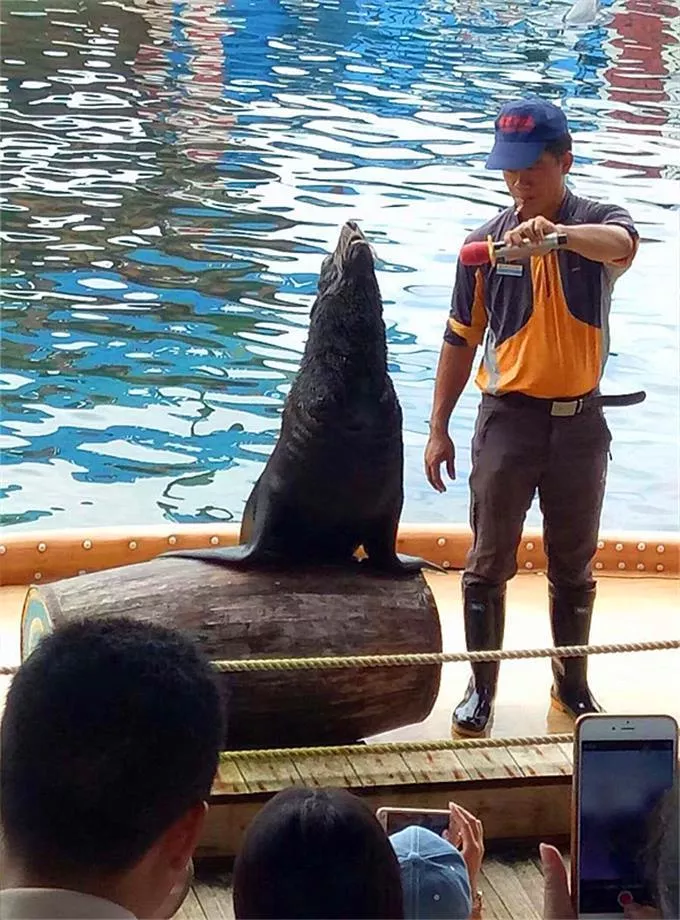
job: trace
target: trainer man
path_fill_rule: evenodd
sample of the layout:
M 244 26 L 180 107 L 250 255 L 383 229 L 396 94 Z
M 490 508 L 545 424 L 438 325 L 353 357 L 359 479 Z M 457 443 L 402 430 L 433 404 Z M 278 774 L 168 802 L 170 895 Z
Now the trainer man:
M 465 241 L 504 240 L 508 245 L 536 244 L 552 233 L 564 234 L 562 247 L 540 256 L 473 267 L 458 263 L 451 309 L 438 366 L 425 462 L 428 481 L 437 491 L 445 491 L 440 466 L 454 479 L 454 445 L 448 433 L 449 420 L 469 377 L 477 347 L 484 342 L 483 356 L 475 381 L 483 393 L 472 444 L 470 517 L 474 540 L 463 577 L 465 631 L 468 650 L 500 649 L 503 643 L 506 583 L 517 571 L 516 555 L 527 511 L 537 490 L 544 519 L 544 539 L 548 560 L 551 624 L 555 646 L 588 643 L 595 592 L 591 563 L 595 554 L 611 436 L 600 406 L 586 397 L 596 394 L 608 352 L 608 318 L 614 281 L 632 264 L 639 238 L 630 216 L 623 208 L 577 197 L 564 184 L 573 162 L 571 137 L 563 111 L 547 101 L 533 97 L 504 105 L 496 120 L 495 142 L 486 167 L 501 170 L 514 203 L 472 234 Z M 465 696 L 453 713 L 453 728 L 461 734 L 482 734 L 492 714 L 499 663 L 476 663 Z M 588 687 L 586 659 L 554 659 L 552 702 L 572 716 L 600 710 Z

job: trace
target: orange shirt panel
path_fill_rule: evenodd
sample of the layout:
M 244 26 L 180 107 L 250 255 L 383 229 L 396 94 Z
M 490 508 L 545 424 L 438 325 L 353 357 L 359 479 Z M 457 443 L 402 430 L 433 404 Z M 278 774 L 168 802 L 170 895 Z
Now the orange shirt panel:
M 495 378 L 481 367 L 476 381 L 480 389 L 487 390 L 491 384 L 495 393 L 509 391 L 522 392 L 541 398 L 564 398 L 581 395 L 595 388 L 600 380 L 602 361 L 602 330 L 576 319 L 570 312 L 566 303 L 556 253 L 552 252 L 542 257 L 532 257 L 530 267 L 534 297 L 534 308 L 529 320 L 519 331 L 496 347 L 493 360 L 496 370 Z

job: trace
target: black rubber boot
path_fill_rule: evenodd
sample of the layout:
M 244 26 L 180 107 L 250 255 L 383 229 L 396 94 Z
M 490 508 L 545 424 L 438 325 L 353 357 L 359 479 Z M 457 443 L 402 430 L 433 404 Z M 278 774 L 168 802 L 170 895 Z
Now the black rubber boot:
M 558 588 L 550 585 L 550 610 L 553 639 L 555 647 L 567 645 L 587 645 L 589 640 L 591 621 L 596 592 L 595 587 L 577 588 Z M 601 712 L 601 707 L 594 698 L 587 683 L 587 657 L 582 658 L 553 658 L 552 667 L 554 679 L 551 695 L 553 705 L 574 719 L 583 714 Z
M 505 585 L 490 585 L 474 584 L 463 587 L 463 594 L 466 641 L 468 651 L 493 650 L 502 647 L 505 619 Z M 480 662 L 472 664 L 472 675 L 463 699 L 454 710 L 452 721 L 452 729 L 460 734 L 470 736 L 481 735 L 485 730 L 492 714 L 500 662 Z

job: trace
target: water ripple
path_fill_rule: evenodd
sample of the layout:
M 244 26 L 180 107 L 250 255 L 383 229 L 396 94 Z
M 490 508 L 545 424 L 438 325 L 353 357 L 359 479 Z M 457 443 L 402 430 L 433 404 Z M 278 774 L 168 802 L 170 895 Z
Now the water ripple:
M 536 92 L 561 101 L 573 126 L 577 156 L 572 185 L 582 194 L 613 199 L 632 210 L 645 241 L 635 266 L 618 287 L 606 384 L 611 390 L 646 388 L 650 396 L 643 406 L 609 415 L 616 441 L 604 520 L 610 527 L 678 527 L 677 279 L 680 154 L 680 16 L 675 6 L 653 0 L 605 0 L 595 22 L 566 30 L 561 19 L 570 4 L 551 0 L 475 3 L 457 0 L 183 0 L 171 5 L 165 0 L 63 0 L 57 11 L 34 0 L 4 0 L 1 13 L 3 39 L 0 87 L 2 242 L 2 519 L 15 527 L 239 519 L 246 496 L 277 436 L 280 410 L 301 356 L 321 258 L 334 245 L 339 224 L 350 217 L 361 221 L 378 254 L 391 366 L 405 416 L 407 520 L 465 520 L 467 513 L 467 448 L 478 395 L 468 386 L 455 419 L 460 476 L 444 499 L 431 492 L 420 471 L 434 373 L 459 245 L 466 233 L 506 203 L 504 186 L 484 165 L 498 105 L 513 95 Z

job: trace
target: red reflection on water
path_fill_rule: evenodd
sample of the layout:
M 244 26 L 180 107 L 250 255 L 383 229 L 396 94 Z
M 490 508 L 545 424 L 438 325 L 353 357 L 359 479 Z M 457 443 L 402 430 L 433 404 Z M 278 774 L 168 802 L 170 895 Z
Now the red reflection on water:
M 136 10 L 149 22 L 151 34 L 157 44 L 141 44 L 132 67 L 145 77 L 145 94 L 157 104 L 155 109 L 147 108 L 147 117 L 160 119 L 174 131 L 178 151 L 194 162 L 220 162 L 226 148 L 230 130 L 236 122 L 233 114 L 226 110 L 223 94 L 227 78 L 227 65 L 223 38 L 233 33 L 233 29 L 221 14 L 225 4 L 224 0 L 194 0 L 182 4 L 177 12 L 160 5 L 146 5 L 137 0 Z M 171 53 L 176 47 L 175 26 L 180 28 L 185 65 L 191 73 L 179 75 L 172 72 Z
M 605 71 L 604 78 L 608 85 L 608 97 L 614 101 L 627 104 L 626 108 L 614 110 L 611 114 L 617 125 L 616 132 L 639 133 L 635 126 L 644 125 L 646 136 L 660 136 L 670 114 L 668 108 L 662 105 L 670 99 L 665 86 L 670 72 L 663 53 L 665 48 L 678 43 L 678 35 L 673 22 L 680 14 L 677 5 L 656 0 L 627 0 L 624 11 L 614 12 L 610 27 L 617 33 L 611 43 L 617 54 L 615 63 Z M 662 176 L 662 168 L 641 166 L 641 171 L 650 178 Z M 629 167 L 630 163 L 608 161 L 603 165 L 617 167 Z

